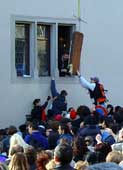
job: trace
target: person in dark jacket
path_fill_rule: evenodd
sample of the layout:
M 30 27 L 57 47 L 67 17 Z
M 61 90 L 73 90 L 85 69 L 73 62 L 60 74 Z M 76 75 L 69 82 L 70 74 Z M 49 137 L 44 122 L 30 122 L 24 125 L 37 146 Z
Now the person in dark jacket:
M 67 111 L 67 104 L 66 100 L 67 92 L 66 90 L 62 90 L 59 95 L 58 91 L 57 93 L 56 87 L 55 80 L 56 79 L 52 78 L 51 83 L 51 93 L 53 98 L 52 107 L 49 111 L 48 109 L 48 116 L 51 117 L 58 114 L 62 114 L 62 111 Z
M 46 101 L 42 106 L 40 103 L 40 99 L 35 99 L 33 102 L 33 108 L 31 112 L 32 121 L 34 121 L 34 120 L 38 122 L 40 122 L 42 120 L 43 112 L 47 106 L 48 104 L 49 99 L 50 101 L 50 96 L 48 96 Z
M 92 98 L 93 100 L 93 104 L 97 105 L 101 104 L 101 105 L 105 104 L 105 103 L 107 100 L 105 93 L 106 89 L 105 91 L 104 88 L 102 84 L 100 84 L 99 79 L 98 77 L 92 77 L 90 78 L 91 82 L 89 82 L 81 75 L 79 71 L 77 71 L 78 76 L 80 80 L 80 85 L 81 83 L 82 87 L 86 88 L 89 92 L 91 100 Z
M 49 128 L 48 126 L 46 130 L 46 134 L 48 141 L 49 145 L 49 149 L 51 150 L 55 149 L 55 148 L 57 145 L 57 141 L 59 137 L 58 131 L 59 123 L 58 121 L 50 121 L 49 124 Z
M 74 170 L 74 168 L 70 166 L 70 162 L 72 161 L 73 153 L 72 147 L 70 145 L 64 144 L 61 144 L 57 145 L 57 146 L 54 151 L 54 158 L 56 165 L 57 166 L 53 169 L 60 170 Z
M 81 135 L 82 137 L 91 136 L 93 139 L 95 142 L 95 138 L 97 134 L 101 134 L 101 132 L 99 126 L 97 125 L 97 121 L 95 117 L 93 116 L 95 115 L 90 115 L 86 117 L 84 121 L 84 127 L 80 128 L 78 133 L 80 137 Z

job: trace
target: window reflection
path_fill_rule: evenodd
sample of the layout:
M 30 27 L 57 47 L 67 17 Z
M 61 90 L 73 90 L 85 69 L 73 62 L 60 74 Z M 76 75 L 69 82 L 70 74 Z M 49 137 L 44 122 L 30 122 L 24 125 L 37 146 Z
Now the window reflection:
M 20 23 L 16 24 L 15 33 L 15 64 L 17 76 L 31 75 L 30 74 L 30 66 L 29 49 L 29 24 L 18 24 Z
M 50 27 L 51 26 L 47 25 L 38 24 L 37 29 L 37 45 L 38 61 L 38 74 L 39 78 L 41 76 L 49 76 L 50 74 Z

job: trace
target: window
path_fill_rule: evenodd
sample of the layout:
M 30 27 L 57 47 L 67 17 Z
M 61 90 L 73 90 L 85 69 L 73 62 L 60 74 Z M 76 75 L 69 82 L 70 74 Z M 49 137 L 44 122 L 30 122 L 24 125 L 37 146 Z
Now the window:
M 50 27 L 51 26 L 47 25 L 38 24 L 37 27 L 37 45 L 38 61 L 38 74 L 39 78 L 41 76 L 49 76 L 50 74 Z
M 22 24 L 16 23 L 16 28 L 15 45 L 15 64 L 17 77 L 18 76 L 30 75 L 30 51 L 29 53 L 30 49 L 29 44 L 30 38 L 29 40 L 30 34 L 30 25 L 28 24 Z
M 40 80 L 39 78 L 43 77 L 47 77 L 51 75 L 56 74 L 57 76 L 64 77 L 69 75 L 70 52 L 72 33 L 75 30 L 76 22 L 72 20 L 71 21 L 62 19 L 60 23 L 59 19 L 47 19 L 38 18 L 40 19 L 30 18 L 29 19 L 25 17 L 18 16 L 14 18 L 12 28 L 13 34 L 15 34 L 15 44 L 12 40 L 13 44 L 14 49 L 15 47 L 15 52 L 12 53 L 15 54 L 15 66 L 14 64 L 12 65 L 16 67 L 11 70 L 16 74 L 11 73 L 14 80 L 18 77 L 29 77 L 36 80 Z M 22 79 L 18 79 L 19 82 Z
M 70 75 L 69 71 L 70 57 L 70 50 L 71 44 L 72 30 L 72 26 L 68 26 L 60 25 L 58 27 L 58 64 L 59 76 L 64 77 Z

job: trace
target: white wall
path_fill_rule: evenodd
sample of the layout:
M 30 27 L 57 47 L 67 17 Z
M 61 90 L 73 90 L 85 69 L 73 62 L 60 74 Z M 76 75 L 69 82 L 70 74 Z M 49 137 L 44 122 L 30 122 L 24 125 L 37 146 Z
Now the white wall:
M 81 27 L 85 35 L 84 44 L 84 53 L 82 59 L 82 67 L 81 69 L 83 74 L 88 78 L 93 75 L 95 75 L 99 76 L 102 81 L 105 85 L 105 88 L 109 90 L 108 95 L 109 99 L 112 104 L 117 105 L 117 104 L 122 105 L 123 103 L 122 85 L 123 83 L 122 72 L 123 74 L 122 66 L 123 58 L 122 60 L 123 52 L 122 38 L 123 36 L 123 19 L 122 21 L 123 13 L 123 1 L 121 0 L 117 1 L 113 0 L 104 1 L 98 0 L 82 0 L 81 3 L 81 14 L 88 24 L 81 23 Z
M 122 19 L 123 15 L 123 7 L 122 9 L 123 1 L 121 0 L 118 1 L 114 0 L 92 0 L 81 0 L 81 15 L 83 19 L 87 21 L 87 24 L 81 23 L 81 29 L 84 34 L 84 43 L 82 55 L 81 66 L 81 72 L 88 80 L 90 76 L 95 75 L 99 76 L 101 80 L 105 85 L 105 87 L 109 90 L 108 94 L 110 102 L 115 105 L 119 104 L 122 105 L 123 97 L 121 90 L 123 82 L 122 73 L 122 62 L 123 50 L 122 45 L 123 23 Z M 18 15 L 38 17 L 67 18 L 75 18 L 72 16 L 77 14 L 77 0 L 35 0 L 25 0 L 17 1 L 19 0 L 14 0 L 10 2 L 8 0 L 4 0 L 0 8 L 0 70 L 1 76 L 0 83 L 1 87 L 0 90 L 0 96 L 1 100 L 0 105 L 0 112 L 1 116 L 0 127 L 6 127 L 11 124 L 18 125 L 24 122 L 25 118 L 25 114 L 30 112 L 31 108 L 31 103 L 34 98 L 41 98 L 42 103 L 45 100 L 46 96 L 50 94 L 50 78 L 47 82 L 43 84 L 35 82 L 17 83 L 11 81 L 11 35 L 10 31 L 11 19 L 11 15 Z M 57 86 L 59 90 L 64 88 L 67 89 L 69 94 L 68 99 L 68 105 L 76 107 L 81 104 L 85 104 L 90 105 L 91 103 L 86 91 L 80 87 L 77 79 L 75 84 L 71 81 L 66 83 L 64 79 L 59 81 L 58 82 Z

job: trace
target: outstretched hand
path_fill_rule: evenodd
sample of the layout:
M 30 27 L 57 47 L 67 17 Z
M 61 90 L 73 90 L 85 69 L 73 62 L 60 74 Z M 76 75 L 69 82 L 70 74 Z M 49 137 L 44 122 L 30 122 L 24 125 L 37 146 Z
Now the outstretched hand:
M 100 134 L 97 134 L 95 138 L 97 142 L 97 144 L 102 143 L 102 138 Z
M 51 98 L 49 95 L 47 98 L 47 100 L 48 102 Z
M 81 75 L 79 71 L 80 70 L 77 70 L 77 74 L 80 78 Z

